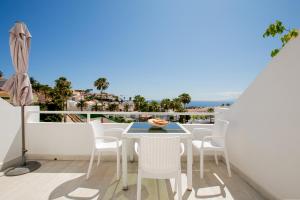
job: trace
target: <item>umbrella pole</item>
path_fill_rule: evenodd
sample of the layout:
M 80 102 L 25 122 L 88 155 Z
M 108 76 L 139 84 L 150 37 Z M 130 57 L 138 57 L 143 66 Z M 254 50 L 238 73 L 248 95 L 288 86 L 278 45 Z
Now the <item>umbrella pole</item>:
M 24 106 L 21 106 L 21 118 L 22 134 L 22 157 L 21 166 L 26 166 L 26 160 L 25 155 L 27 151 L 25 147 L 25 117 Z

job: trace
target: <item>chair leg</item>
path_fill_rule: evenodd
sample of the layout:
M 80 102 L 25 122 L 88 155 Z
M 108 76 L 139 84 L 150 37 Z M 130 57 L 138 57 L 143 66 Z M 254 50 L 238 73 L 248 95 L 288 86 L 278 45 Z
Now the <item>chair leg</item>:
M 97 167 L 98 167 L 100 163 L 101 153 L 100 151 L 98 154 L 98 156 Z
M 179 191 L 177 190 L 178 186 L 178 177 L 175 177 L 175 183 L 174 188 L 174 192 L 175 192 Z
M 92 167 L 93 162 L 94 158 L 95 149 L 93 149 L 92 152 L 90 159 L 88 170 L 86 178 L 87 180 L 89 178 Z
M 229 177 L 231 177 L 231 173 L 230 164 L 228 156 L 227 149 L 224 149 L 224 153 L 227 167 L 227 169 Z
M 141 200 L 141 175 L 139 171 L 138 174 L 137 180 L 138 178 L 137 183 L 137 200 Z
M 217 151 L 215 151 L 214 154 L 216 164 L 218 167 L 218 158 Z
M 179 171 L 177 180 L 178 182 L 177 186 L 178 188 L 178 192 L 177 197 L 178 195 L 178 200 L 182 200 L 182 186 L 181 175 L 181 171 Z
M 120 179 L 120 148 L 118 148 L 117 153 L 117 179 Z
M 203 151 L 204 150 L 200 149 L 200 177 L 202 180 L 203 176 L 203 168 L 204 170 L 203 161 Z
M 200 151 L 200 178 L 203 179 L 203 173 L 204 175 L 203 169 L 204 171 L 204 164 L 203 159 L 204 153 L 202 148 Z

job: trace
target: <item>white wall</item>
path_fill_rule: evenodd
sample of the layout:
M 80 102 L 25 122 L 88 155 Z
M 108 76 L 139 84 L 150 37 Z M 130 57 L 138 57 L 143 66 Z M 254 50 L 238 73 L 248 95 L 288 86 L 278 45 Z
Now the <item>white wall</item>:
M 0 171 L 1 169 L 3 164 L 7 162 L 11 161 L 21 156 L 21 111 L 19 107 L 15 107 L 11 105 L 1 98 L 0 99 Z
M 89 158 L 92 149 L 93 143 L 91 132 L 89 132 L 88 124 L 84 123 L 62 123 L 44 122 L 38 123 L 34 122 L 26 123 L 26 143 L 28 151 L 27 155 L 29 158 L 40 159 L 69 159 L 71 160 L 76 159 L 85 159 Z M 125 128 L 130 124 L 122 123 L 103 123 L 105 129 L 114 128 Z M 213 125 L 203 124 L 188 124 L 184 125 L 190 131 L 197 127 L 204 127 L 209 128 Z M 110 135 L 117 136 L 117 133 L 109 133 Z M 195 156 L 197 153 L 195 151 Z
M 26 136 L 28 152 L 29 157 L 44 158 L 59 157 L 60 155 L 62 159 L 81 159 L 90 155 L 93 145 L 93 138 L 92 133 L 89 128 L 87 123 L 60 123 L 46 122 L 36 123 L 27 123 L 26 128 L 27 132 Z M 109 123 L 103 124 L 105 129 L 118 127 L 121 128 L 126 128 L 129 124 Z M 111 135 L 117 136 L 117 133 L 112 133 Z
M 300 123 L 299 119 L 300 111 L 300 36 L 292 41 L 275 57 L 271 61 L 267 67 L 256 79 L 226 114 L 231 123 L 228 132 L 228 141 L 229 155 L 232 163 L 241 171 L 272 195 L 280 199 L 300 199 Z

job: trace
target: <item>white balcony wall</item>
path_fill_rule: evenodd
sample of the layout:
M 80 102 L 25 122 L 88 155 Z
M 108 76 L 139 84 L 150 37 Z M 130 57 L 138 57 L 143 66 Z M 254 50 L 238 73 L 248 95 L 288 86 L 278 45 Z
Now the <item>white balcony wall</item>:
M 88 159 L 90 155 L 92 149 L 93 143 L 91 132 L 89 132 L 88 123 L 66 123 L 40 122 L 30 122 L 26 124 L 26 145 L 28 150 L 27 154 L 29 158 L 36 159 L 60 159 L 65 160 L 84 159 Z M 130 124 L 122 123 L 103 123 L 105 129 L 114 128 L 125 128 Z M 209 128 L 213 125 L 203 124 L 188 124 L 184 125 L 187 129 L 191 131 L 197 127 L 204 127 Z M 110 135 L 117 136 L 117 133 L 109 133 Z M 110 152 L 105 155 L 110 155 Z
M 299 55 L 300 49 L 300 36 L 294 40 L 289 42 L 280 52 L 277 56 L 273 58 L 267 67 L 256 79 L 242 95 L 226 114 L 231 123 L 228 132 L 228 146 L 231 163 L 252 180 L 261 188 L 271 195 L 279 199 L 300 199 L 299 181 L 300 179 L 300 125 L 299 121 L 300 109 L 299 105 L 300 101 L 300 59 Z
M 26 128 L 27 132 L 26 136 L 28 152 L 28 156 L 31 158 L 43 159 L 64 159 L 68 160 L 81 159 L 87 159 L 91 152 L 93 145 L 93 136 L 88 127 L 88 123 L 63 123 L 43 122 L 37 123 L 33 122 L 31 123 L 27 123 Z M 112 128 L 126 128 L 129 124 L 113 123 L 106 123 L 102 125 L 104 125 L 105 129 Z M 108 133 L 113 136 L 117 136 L 117 133 Z

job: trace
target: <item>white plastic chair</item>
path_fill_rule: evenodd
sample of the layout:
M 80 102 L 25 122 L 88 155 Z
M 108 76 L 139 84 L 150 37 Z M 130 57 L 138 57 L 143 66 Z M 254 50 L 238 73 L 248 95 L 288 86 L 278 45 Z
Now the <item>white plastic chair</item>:
M 192 131 L 192 133 L 195 141 L 196 140 L 200 140 L 202 141 L 205 136 L 211 136 L 213 132 L 213 129 L 211 128 L 194 128 Z M 214 154 L 215 161 L 217 166 L 218 166 L 218 162 L 217 151 L 215 151 Z
M 218 164 L 217 152 L 223 152 L 227 167 L 227 169 L 229 177 L 231 177 L 231 173 L 230 164 L 227 151 L 226 144 L 226 134 L 229 123 L 228 121 L 218 119 L 216 120 L 215 121 L 215 125 L 214 125 L 212 130 L 204 129 L 202 131 L 207 134 L 212 134 L 210 135 L 204 135 L 201 140 L 196 140 L 192 141 L 193 146 L 199 150 L 200 154 L 200 177 L 202 180 L 203 176 L 204 164 L 203 162 L 204 158 L 204 152 L 207 151 L 214 151 L 215 153 L 215 159 L 217 166 Z M 201 132 L 200 128 L 197 130 Z
M 139 142 L 139 146 L 135 145 L 136 149 L 139 159 L 138 169 L 137 192 L 137 200 L 141 200 L 141 186 L 142 178 L 147 178 L 164 179 L 175 178 L 175 191 L 178 191 L 178 199 L 181 200 L 182 198 L 181 183 L 181 169 L 180 156 L 184 153 L 179 151 L 181 148 L 183 152 L 179 137 L 142 137 Z
M 92 167 L 94 159 L 95 153 L 98 153 L 98 157 L 97 166 L 99 166 L 100 162 L 101 151 L 102 152 L 115 152 L 117 156 L 117 177 L 119 180 L 120 174 L 120 148 L 122 144 L 118 137 L 109 136 L 103 135 L 106 133 L 110 132 L 115 133 L 117 132 L 121 134 L 124 130 L 125 129 L 119 128 L 104 129 L 102 124 L 97 120 L 95 120 L 89 123 L 92 133 L 93 133 L 94 145 L 91 155 L 88 169 L 87 174 L 87 180 L 90 176 L 90 174 Z

